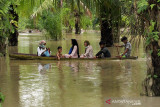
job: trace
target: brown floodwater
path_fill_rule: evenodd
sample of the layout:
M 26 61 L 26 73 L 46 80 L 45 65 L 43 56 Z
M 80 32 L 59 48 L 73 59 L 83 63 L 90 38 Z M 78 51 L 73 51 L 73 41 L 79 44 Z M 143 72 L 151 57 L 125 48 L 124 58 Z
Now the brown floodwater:
M 132 56 L 139 56 L 139 60 L 127 60 L 101 61 L 97 60 L 93 61 L 50 61 L 28 60 L 27 61 L 21 60 L 11 60 L 8 56 L 4 58 L 0 58 L 0 90 L 5 96 L 5 102 L 3 103 L 3 107 L 117 107 L 121 105 L 121 104 L 114 106 L 114 104 L 106 104 L 105 101 L 109 99 L 119 98 L 119 99 L 123 98 L 127 99 L 131 98 L 135 98 L 141 101 L 140 107 L 158 107 L 160 98 L 158 97 L 150 97 L 140 96 L 142 89 L 141 84 L 145 77 L 147 68 L 145 54 L 143 50 L 143 46 L 140 45 L 140 47 L 133 46 Z M 89 40 L 94 49 L 94 55 L 99 49 L 98 43 L 100 39 L 100 34 L 95 32 L 91 32 L 78 35 L 68 34 L 64 36 L 61 41 L 52 41 L 54 40 L 47 41 L 47 47 L 51 47 L 52 54 L 56 54 L 57 47 L 62 45 L 63 49 L 63 54 L 68 53 L 69 48 L 71 47 L 71 43 L 70 39 L 73 38 L 77 39 L 79 44 L 80 49 L 80 53 L 84 53 L 84 48 L 83 44 L 84 40 Z M 17 47 L 8 47 L 8 52 L 11 53 L 17 52 L 22 53 L 28 53 L 35 54 L 36 52 L 39 41 L 45 39 L 45 37 L 41 35 L 26 35 L 22 34 L 24 35 L 19 36 L 19 43 Z M 117 50 L 113 47 L 108 49 L 111 51 L 112 56 L 117 56 Z M 132 105 L 124 104 L 123 107 L 129 107 Z

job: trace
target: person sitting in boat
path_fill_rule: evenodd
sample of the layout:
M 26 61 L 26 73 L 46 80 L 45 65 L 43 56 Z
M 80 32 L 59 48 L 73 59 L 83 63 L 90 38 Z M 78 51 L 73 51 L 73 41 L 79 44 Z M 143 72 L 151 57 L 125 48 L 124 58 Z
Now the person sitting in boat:
M 60 58 L 63 58 L 62 51 L 62 47 L 60 46 L 56 49 L 58 49 L 58 51 L 56 55 L 58 60 L 60 60 Z
M 43 39 L 39 44 L 39 47 L 37 49 L 37 56 L 42 56 L 49 57 L 50 55 L 50 49 L 48 48 L 46 48 L 46 43 Z
M 130 42 L 128 42 L 128 38 L 124 36 L 124 37 L 121 38 L 121 40 L 124 44 L 125 45 L 117 46 L 118 47 L 125 47 L 124 50 L 123 54 L 119 56 L 121 57 L 119 58 L 126 57 L 130 57 L 132 47 Z
M 101 49 L 96 55 L 96 58 L 106 58 L 111 57 L 111 55 L 109 51 L 105 45 L 105 42 L 101 41 L 99 44 Z
M 81 58 L 93 58 L 93 50 L 92 46 L 91 46 L 89 41 L 87 40 L 85 41 L 84 42 L 85 50 L 85 54 L 83 54 L 82 53 Z
M 65 56 L 64 54 L 65 58 L 79 58 L 80 57 L 79 52 L 79 47 L 76 39 L 71 39 L 72 43 L 72 48 L 71 46 L 69 54 L 65 54 Z

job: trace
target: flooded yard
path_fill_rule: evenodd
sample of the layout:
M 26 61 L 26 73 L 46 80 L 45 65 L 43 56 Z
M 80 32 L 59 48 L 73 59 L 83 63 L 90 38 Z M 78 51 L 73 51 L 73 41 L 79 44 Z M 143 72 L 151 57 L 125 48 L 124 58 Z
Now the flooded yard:
M 158 107 L 158 105 L 160 98 L 152 98 L 141 96 L 140 95 L 142 88 L 141 84 L 145 77 L 147 68 L 146 63 L 146 59 L 142 57 L 144 56 L 143 48 L 140 45 L 139 49 L 133 48 L 132 55 L 140 57 L 136 60 L 107 60 L 99 61 L 101 60 L 87 61 L 50 61 L 28 60 L 27 61 L 21 60 L 15 60 L 11 59 L 7 56 L 6 58 L 0 58 L 0 89 L 5 96 L 5 102 L 3 103 L 3 107 L 106 107 L 111 107 L 105 104 L 105 99 L 117 97 L 118 98 L 124 97 L 127 98 L 143 98 L 142 103 L 139 107 L 151 107 L 151 105 L 154 107 Z M 100 49 L 98 44 L 100 39 L 99 33 L 85 33 L 81 35 L 74 35 L 68 34 L 63 36 L 65 37 L 60 41 L 47 41 L 47 47 L 51 47 L 52 54 L 56 55 L 56 50 L 58 46 L 63 46 L 63 54 L 68 53 L 71 43 L 70 39 L 73 38 L 77 39 L 80 47 L 80 53 L 84 53 L 84 48 L 83 44 L 84 40 L 89 40 L 94 50 L 94 55 Z M 36 54 L 37 49 L 39 41 L 45 39 L 43 35 L 20 35 L 19 38 L 19 43 L 17 47 L 9 47 L 8 49 L 9 53 L 15 53 L 13 52 Z M 116 56 L 117 52 L 116 48 L 112 47 L 108 49 L 111 51 L 112 56 Z M 130 105 L 125 105 L 125 107 L 130 107 Z

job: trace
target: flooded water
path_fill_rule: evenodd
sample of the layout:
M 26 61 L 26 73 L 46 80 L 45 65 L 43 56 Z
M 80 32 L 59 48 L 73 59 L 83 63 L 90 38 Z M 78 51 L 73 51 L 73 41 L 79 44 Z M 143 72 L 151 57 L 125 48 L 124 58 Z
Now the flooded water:
M 146 59 L 142 57 L 144 57 L 143 47 L 139 47 L 139 49 L 134 48 L 132 54 L 139 56 L 139 60 L 129 60 L 101 61 L 97 60 L 93 61 L 47 61 L 29 60 L 25 61 L 21 60 L 12 60 L 8 57 L 4 58 L 0 58 L 0 88 L 1 92 L 5 95 L 5 102 L 3 103 L 3 107 L 110 107 L 110 105 L 105 104 L 105 100 L 109 98 L 135 98 L 139 99 L 142 103 L 138 107 L 152 107 L 150 106 L 156 107 L 160 106 L 158 105 L 160 98 L 156 98 L 144 97 L 140 96 L 141 88 L 141 84 L 146 74 Z M 56 49 L 59 45 L 63 47 L 63 54 L 68 53 L 69 48 L 71 47 L 71 43 L 70 39 L 73 38 L 77 39 L 80 46 L 80 53 L 84 53 L 84 48 L 83 44 L 84 40 L 89 40 L 94 49 L 94 55 L 99 49 L 98 43 L 100 39 L 100 33 L 87 33 L 80 35 L 65 35 L 62 41 L 47 41 L 47 46 L 51 48 L 52 54 L 56 54 Z M 36 54 L 37 47 L 40 40 L 45 39 L 42 35 L 20 35 L 19 38 L 19 45 L 16 47 L 9 47 L 9 53 L 19 52 L 20 53 L 27 53 Z M 108 48 L 111 52 L 112 56 L 116 56 L 117 52 L 116 48 Z M 126 104 L 122 107 L 129 107 L 131 106 Z

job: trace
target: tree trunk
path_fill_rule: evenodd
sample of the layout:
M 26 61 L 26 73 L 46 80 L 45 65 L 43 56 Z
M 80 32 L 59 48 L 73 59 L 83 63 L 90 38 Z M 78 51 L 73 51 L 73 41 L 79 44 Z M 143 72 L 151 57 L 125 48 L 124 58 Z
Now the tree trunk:
M 66 31 L 65 29 L 66 33 L 72 33 L 72 27 L 69 22 L 68 20 L 67 20 L 64 25 L 65 25 L 66 29 Z
M 113 41 L 115 43 L 119 43 L 120 37 L 120 27 L 119 22 L 116 22 L 115 27 L 114 26 L 112 27 Z
M 107 47 L 109 47 L 113 46 L 113 41 L 112 26 L 112 19 L 111 12 L 112 10 L 107 8 L 105 4 L 105 1 L 104 1 L 100 3 L 100 19 L 101 33 L 101 41 L 104 41 L 105 42 Z
M 80 34 L 81 33 L 80 20 L 80 14 L 78 13 L 76 13 L 75 18 L 75 34 Z
M 72 28 L 70 24 L 66 30 L 66 33 L 72 33 Z
M 151 65 L 152 66 L 148 65 L 147 74 L 147 76 L 144 81 L 143 84 L 144 93 L 142 93 L 148 96 L 160 96 L 160 56 L 159 58 L 157 49 L 160 49 L 159 44 L 158 46 L 158 42 L 153 42 L 152 45 L 153 49 L 153 53 L 151 55 Z
M 131 35 L 136 35 L 138 31 L 138 26 L 137 28 L 138 23 L 138 19 L 137 10 L 137 0 L 134 0 L 134 2 L 132 6 L 131 11 L 134 16 L 134 17 L 131 21 Z
M 101 20 L 101 41 L 104 41 L 105 42 L 107 47 L 109 47 L 113 46 L 113 41 L 112 28 L 109 22 L 107 21 L 109 20 Z
M 144 24 L 145 20 L 141 18 L 140 17 L 140 21 L 139 26 L 140 26 L 139 30 L 139 34 L 142 35 L 144 34 L 145 28 L 144 30 L 145 22 Z
M 151 48 L 153 51 L 151 55 L 151 66 L 149 66 L 148 65 L 147 76 L 143 83 L 144 94 L 148 96 L 160 96 L 160 57 L 158 55 L 160 47 L 158 41 L 153 40 L 151 43 Z M 156 22 L 156 25 L 154 27 L 154 31 L 152 32 L 158 31 L 156 32 L 160 32 L 160 25 L 158 21 L 159 19 L 160 9 L 159 11 L 158 6 L 160 6 L 160 3 L 157 2 L 157 0 L 149 0 L 148 2 L 150 7 L 151 4 L 155 4 L 156 5 L 152 8 L 153 9 L 149 8 L 149 12 L 150 20 L 153 20 L 151 21 Z
M 6 47 L 5 40 L 6 42 L 5 38 L 1 37 L 0 38 L 0 58 L 2 53 L 4 56 L 6 52 L 5 51 Z
M 14 31 L 13 33 L 11 30 L 10 35 L 8 39 L 9 41 L 9 45 L 13 46 L 17 46 L 18 44 L 18 35 L 19 35 L 18 31 L 18 27 L 13 23 L 12 24 Z M 9 14 L 15 19 L 10 19 L 16 21 L 18 24 L 19 17 L 17 13 L 15 11 L 13 5 L 10 5 L 10 7 Z

